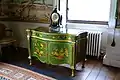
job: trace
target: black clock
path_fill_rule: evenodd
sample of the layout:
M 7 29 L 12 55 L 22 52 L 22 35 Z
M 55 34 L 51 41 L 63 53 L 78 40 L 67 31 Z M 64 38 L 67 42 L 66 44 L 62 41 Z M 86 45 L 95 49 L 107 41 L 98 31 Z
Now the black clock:
M 56 7 L 51 14 L 50 19 L 51 21 L 50 26 L 52 30 L 56 30 L 56 29 L 60 28 L 61 23 L 62 19 L 62 17 L 58 11 Z
M 52 23 L 58 23 L 59 21 L 59 14 L 58 13 L 54 13 L 51 15 Z

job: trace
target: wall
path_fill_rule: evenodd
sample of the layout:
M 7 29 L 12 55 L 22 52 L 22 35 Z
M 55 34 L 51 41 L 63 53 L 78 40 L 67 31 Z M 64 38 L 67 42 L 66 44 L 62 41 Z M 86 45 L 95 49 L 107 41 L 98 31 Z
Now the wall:
M 101 41 L 102 39 L 101 44 L 101 50 L 105 50 L 106 48 L 107 43 L 108 29 L 109 28 L 108 25 L 103 25 L 89 24 L 78 24 L 68 23 L 67 27 L 71 29 L 77 29 L 79 31 L 85 31 L 90 32 L 88 31 L 102 32 L 102 34 Z
M 107 52 L 110 54 L 115 54 L 115 53 L 119 54 L 120 57 L 120 29 L 115 29 L 115 41 L 116 45 L 113 47 L 112 48 L 111 44 L 113 40 L 113 32 L 112 34 L 113 30 L 114 29 L 109 29 L 108 32 L 109 30 L 108 34 L 107 47 Z
M 112 34 L 113 30 L 114 29 L 109 29 L 108 32 L 108 38 L 106 48 L 107 46 L 106 51 L 106 55 L 103 60 L 103 64 L 104 64 L 116 67 L 120 67 L 120 29 L 116 29 L 115 32 L 115 46 L 111 46 L 113 39 L 113 32 Z
M 95 25 L 91 24 L 93 25 L 87 24 L 70 24 L 70 23 L 67 25 L 68 27 L 69 28 L 81 30 L 86 30 L 99 31 L 103 32 L 102 41 L 101 47 L 102 49 L 106 49 L 107 45 L 107 39 L 110 39 L 108 38 L 107 38 L 108 32 L 111 32 L 111 34 L 114 32 L 112 31 L 115 26 L 114 27 L 115 23 L 114 25 L 115 21 L 115 17 L 114 19 L 115 15 L 115 6 L 116 0 L 110 0 L 112 1 L 111 8 L 110 19 L 109 26 L 107 25 Z M 25 30 L 28 28 L 35 28 L 39 26 L 49 26 L 49 24 L 34 23 L 30 23 L 20 22 L 2 22 L 6 24 L 6 26 L 7 26 L 13 29 L 15 36 L 20 43 L 21 48 L 22 47 L 25 47 L 26 49 L 27 45 L 26 34 Z M 63 12 L 65 11 L 64 9 Z M 110 36 L 112 37 L 112 35 Z M 55 7 L 55 4 L 54 5 Z
M 26 31 L 27 28 L 32 28 L 30 29 L 35 28 L 41 26 L 49 26 L 49 24 L 36 23 L 28 22 L 18 22 L 14 21 L 16 22 L 12 21 L 9 22 L 5 21 L 0 21 L 0 22 L 5 24 L 7 27 L 12 28 L 14 35 L 14 36 L 17 40 L 19 43 L 20 47 L 22 47 L 27 48 L 27 44 Z M 54 0 L 46 0 L 46 3 L 49 4 L 53 4 L 54 7 L 55 5 L 54 4 Z
M 33 23 L 19 22 L 1 22 L 4 23 L 7 27 L 12 28 L 12 29 L 14 33 L 14 35 L 17 40 L 20 44 L 20 48 L 21 47 L 27 48 L 27 42 L 26 33 L 26 29 L 31 28 L 29 29 L 35 28 L 41 26 L 45 26 L 45 27 L 50 25 L 48 24 L 34 23 Z
M 1 22 L 3 23 L 8 27 L 12 28 L 14 33 L 14 35 L 18 42 L 19 41 L 20 42 L 20 46 L 26 48 L 27 48 L 27 44 L 26 31 L 24 31 L 28 28 L 32 28 L 30 29 L 35 28 L 40 26 L 44 26 L 45 27 L 50 25 L 48 24 L 34 23 L 19 22 Z M 71 29 L 78 29 L 78 31 L 84 31 L 82 30 L 87 31 L 96 31 L 103 32 L 102 41 L 101 45 L 101 49 L 105 49 L 107 44 L 107 30 L 108 26 L 106 25 L 95 25 L 91 24 L 93 25 L 87 24 L 68 24 L 67 27 Z

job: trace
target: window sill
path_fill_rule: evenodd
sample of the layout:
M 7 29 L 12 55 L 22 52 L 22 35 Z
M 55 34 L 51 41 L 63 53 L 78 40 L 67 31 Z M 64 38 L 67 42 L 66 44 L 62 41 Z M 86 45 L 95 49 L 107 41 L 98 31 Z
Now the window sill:
M 72 29 L 78 29 L 91 30 L 102 30 L 100 29 L 104 30 L 102 29 L 108 29 L 110 27 L 107 25 L 103 25 L 99 24 L 101 25 L 97 24 L 88 24 L 76 23 L 65 23 L 68 25 L 65 27 Z

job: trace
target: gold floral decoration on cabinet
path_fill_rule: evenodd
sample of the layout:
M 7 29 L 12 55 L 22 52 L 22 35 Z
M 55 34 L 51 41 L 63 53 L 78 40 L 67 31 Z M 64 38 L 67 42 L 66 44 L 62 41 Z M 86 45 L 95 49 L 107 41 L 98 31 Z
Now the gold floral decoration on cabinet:
M 45 48 L 45 44 L 40 43 L 40 46 L 39 43 L 34 43 L 35 47 L 35 49 L 34 53 L 40 55 L 38 56 L 42 56 L 46 53 L 44 53 Z M 39 49 L 38 47 L 39 45 Z
M 64 57 L 68 57 L 68 49 L 66 48 L 61 48 L 60 50 L 56 49 L 53 49 L 52 55 L 56 57 L 58 59 L 63 59 Z

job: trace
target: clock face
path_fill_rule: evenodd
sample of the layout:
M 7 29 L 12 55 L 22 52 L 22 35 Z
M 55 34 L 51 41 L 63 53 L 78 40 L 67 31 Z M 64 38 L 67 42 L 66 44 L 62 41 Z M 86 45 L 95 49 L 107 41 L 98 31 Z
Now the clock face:
M 54 22 L 58 22 L 59 18 L 59 15 L 57 13 L 53 13 L 51 18 L 52 18 L 53 23 Z

